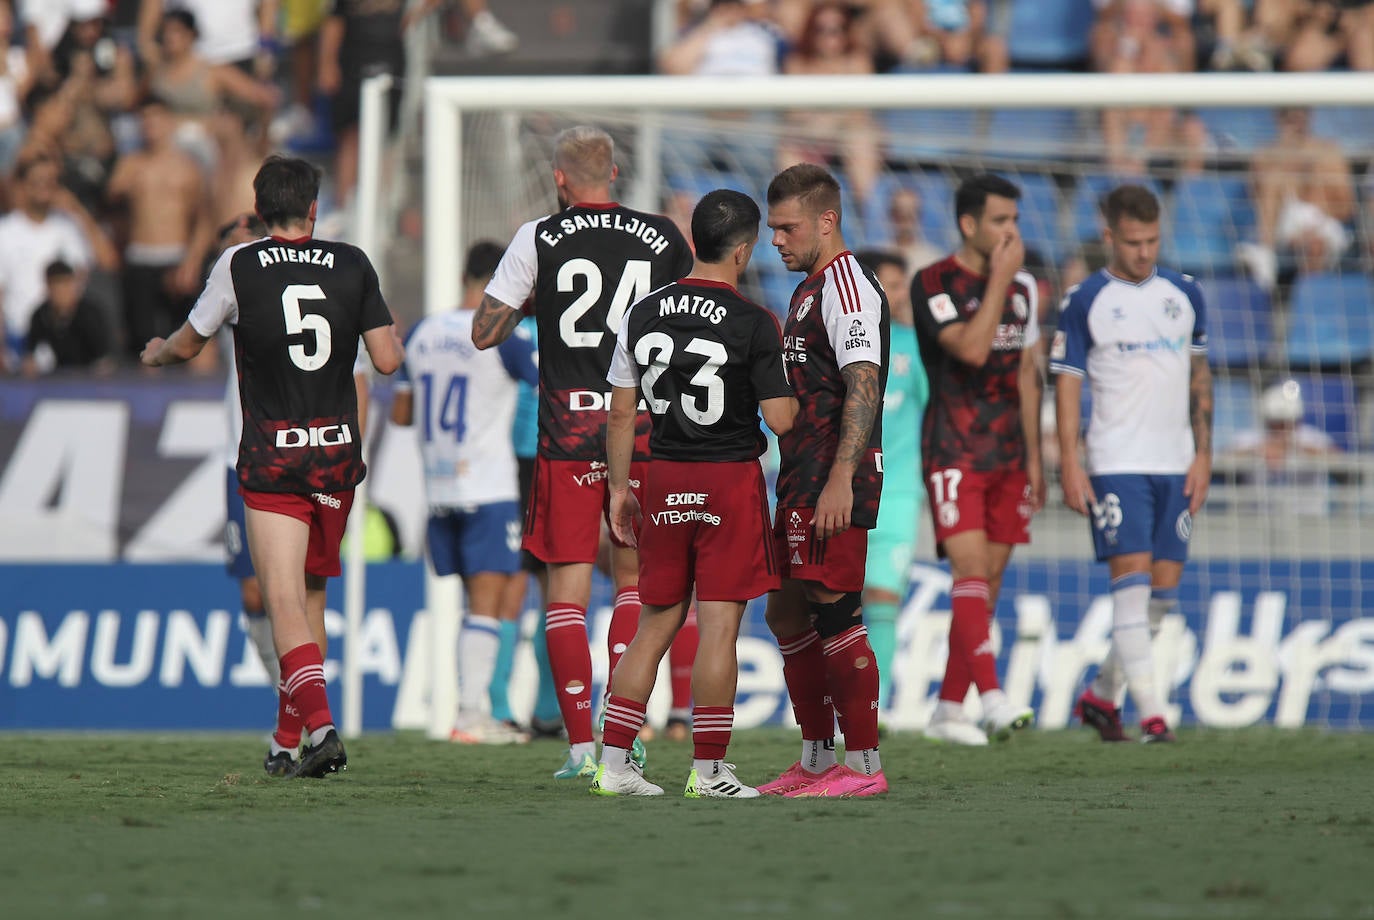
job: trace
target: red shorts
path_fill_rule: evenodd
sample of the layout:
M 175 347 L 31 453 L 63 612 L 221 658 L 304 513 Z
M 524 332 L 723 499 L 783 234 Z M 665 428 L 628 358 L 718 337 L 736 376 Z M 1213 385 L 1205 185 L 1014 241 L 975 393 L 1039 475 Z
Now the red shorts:
M 760 464 L 756 461 L 713 463 L 658 460 L 650 462 L 642 500 L 643 522 L 639 537 L 640 553 L 639 588 L 641 602 L 665 607 L 687 599 L 695 582 L 697 600 L 744 602 L 781 587 L 779 573 L 769 537 L 767 490 Z
M 640 502 L 642 508 L 645 494 L 644 487 L 648 475 L 649 461 L 632 461 L 629 470 L 629 484 L 632 492 Z M 609 487 L 604 492 L 603 505 L 603 515 L 608 525 L 607 530 L 611 543 L 617 547 L 624 548 L 629 545 L 620 540 L 609 526 Z
M 309 494 L 263 492 L 240 488 L 245 506 L 255 510 L 279 514 L 300 520 L 309 527 L 309 539 L 305 567 L 306 574 L 324 577 L 331 577 L 341 575 L 340 548 L 354 496 L 353 489 L 329 493 L 320 492 Z
M 543 562 L 552 564 L 593 563 L 597 560 L 602 521 L 609 502 L 606 463 L 600 460 L 554 460 L 537 455 L 526 510 L 522 547 Z M 643 470 L 646 464 L 632 463 L 630 471 L 631 488 L 642 501 Z
M 862 590 L 865 582 L 865 568 L 869 530 L 852 526 L 836 536 L 826 539 L 817 538 L 813 525 L 814 509 L 808 507 L 784 508 L 780 506 L 777 510 L 774 527 L 774 539 L 783 577 L 818 583 L 832 591 L 846 592 Z
M 925 484 L 929 497 L 939 557 L 944 558 L 943 541 L 959 533 L 983 529 L 989 542 L 1011 545 L 1029 543 L 1032 510 L 1028 479 L 1024 471 L 974 471 L 949 468 L 928 471 Z

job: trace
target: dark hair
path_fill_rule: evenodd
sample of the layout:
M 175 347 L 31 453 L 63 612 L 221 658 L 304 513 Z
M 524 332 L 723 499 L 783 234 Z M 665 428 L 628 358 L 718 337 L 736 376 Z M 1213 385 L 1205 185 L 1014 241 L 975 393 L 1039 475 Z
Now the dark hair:
M 703 196 L 694 209 L 691 221 L 691 230 L 696 257 L 704 263 L 718 263 L 725 259 L 728 253 L 739 245 L 757 238 L 761 215 L 757 204 L 748 195 L 730 189 L 716 189 Z
M 37 154 L 20 160 L 16 165 L 14 171 L 15 180 L 21 182 L 27 179 L 32 170 L 40 166 L 51 166 L 61 172 L 61 164 L 54 158 L 45 154 Z
M 51 282 L 56 279 L 74 277 L 76 273 L 72 266 L 61 258 L 48 264 L 45 270 L 45 278 L 47 282 Z
M 156 93 L 149 93 L 137 104 L 137 109 L 142 112 L 150 108 L 161 108 L 170 110 L 172 107 L 169 101 L 163 96 Z
M 772 206 L 795 197 L 810 214 L 817 215 L 827 210 L 835 211 L 838 220 L 842 215 L 839 183 L 824 167 L 807 163 L 799 163 L 785 169 L 774 177 L 767 188 L 767 203 Z
M 272 155 L 265 160 L 254 178 L 255 204 L 256 211 L 268 227 L 278 227 L 308 219 L 311 206 L 317 199 L 321 178 L 321 170 L 304 159 Z
M 178 7 L 164 13 L 156 36 L 158 41 L 162 41 L 162 26 L 171 21 L 177 21 L 194 35 L 198 37 L 200 33 L 195 15 L 189 10 Z
M 483 240 L 472 245 L 468 251 L 464 271 L 464 280 L 475 281 L 492 277 L 505 252 L 505 248 L 498 243 L 488 240 Z
M 956 224 L 964 214 L 971 215 L 976 220 L 981 219 L 988 197 L 995 196 L 1018 201 L 1022 193 L 1017 185 L 1003 177 L 992 173 L 981 173 L 969 177 L 960 184 L 955 194 L 955 210 Z
M 813 6 L 806 19 L 796 46 L 796 52 L 805 57 L 811 57 L 817 54 L 815 31 L 818 20 L 826 13 L 839 13 L 844 20 L 841 30 L 844 35 L 847 51 L 854 46 L 850 31 L 853 15 L 849 6 L 834 0 L 822 0 Z
M 1148 189 L 1143 186 L 1135 184 L 1126 184 L 1114 188 L 1101 200 L 1100 209 L 1108 227 L 1116 228 L 1122 218 L 1130 218 L 1147 224 L 1157 222 L 1160 216 L 1160 206 L 1158 198 Z
M 901 255 L 891 250 L 873 249 L 867 249 L 855 253 L 855 257 L 859 263 L 876 274 L 882 266 L 890 266 L 896 268 L 905 275 L 907 271 L 907 260 Z

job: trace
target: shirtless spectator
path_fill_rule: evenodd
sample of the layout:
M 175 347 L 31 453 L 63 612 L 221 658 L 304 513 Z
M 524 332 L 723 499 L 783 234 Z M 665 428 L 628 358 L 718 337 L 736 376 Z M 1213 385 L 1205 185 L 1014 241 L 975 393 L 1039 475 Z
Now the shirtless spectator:
M 218 152 L 217 167 L 209 177 L 212 219 L 211 226 L 222 226 L 243 214 L 253 214 L 255 196 L 252 181 L 269 152 L 265 128 L 262 119 L 250 116 L 237 109 L 223 108 L 214 116 L 211 125 Z
M 1290 71 L 1322 71 L 1343 63 L 1352 70 L 1365 71 L 1374 70 L 1374 3 L 1367 0 L 1287 0 L 1294 8 L 1294 34 L 1283 55 L 1283 69 Z
M 46 296 L 44 270 L 54 261 L 62 260 L 82 274 L 93 265 L 105 270 L 114 270 L 118 261 L 116 252 L 95 220 L 59 182 L 59 166 L 54 159 L 21 159 L 15 173 L 16 208 L 0 219 L 0 308 L 7 347 L 0 350 L 0 371 L 15 369 L 14 359 L 28 330 L 31 316 Z
M 208 212 L 206 180 L 196 161 L 178 147 L 174 139 L 175 124 L 166 103 L 152 96 L 140 107 L 145 147 L 120 159 L 108 186 L 111 202 L 127 204 L 129 213 L 129 240 L 125 250 L 123 285 L 126 343 L 131 354 L 135 357 L 149 339 L 178 327 L 186 318 L 200 283 L 202 265 L 214 225 Z
M 1294 256 L 1300 274 L 1332 269 L 1352 241 L 1347 225 L 1355 215 L 1356 198 L 1350 165 L 1338 142 L 1311 134 L 1310 109 L 1285 107 L 1278 112 L 1279 135 L 1273 144 L 1255 153 L 1251 169 L 1252 196 L 1256 207 L 1258 242 L 1243 243 L 1237 253 L 1258 284 L 1270 289 L 1277 283 L 1279 254 Z

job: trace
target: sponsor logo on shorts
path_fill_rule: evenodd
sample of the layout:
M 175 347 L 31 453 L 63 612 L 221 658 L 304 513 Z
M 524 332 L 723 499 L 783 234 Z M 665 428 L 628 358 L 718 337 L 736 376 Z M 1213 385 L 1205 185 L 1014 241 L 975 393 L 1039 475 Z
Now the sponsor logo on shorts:
M 701 505 L 705 504 L 708 498 L 708 493 L 692 492 L 686 492 L 684 493 L 669 493 L 665 495 L 665 506 L 670 507 L 688 505 Z
M 656 525 L 672 525 L 688 523 L 703 523 L 715 526 L 721 524 L 721 517 L 702 510 L 690 509 L 688 510 L 671 510 L 656 512 L 651 515 L 652 522 Z
M 574 483 L 579 486 L 587 486 L 604 481 L 609 477 L 606 463 L 602 461 L 591 461 L 588 468 L 588 472 L 573 475 Z
M 337 510 L 341 508 L 342 504 L 340 500 L 332 495 L 321 492 L 311 493 L 311 498 L 322 505 Z
M 1190 511 L 1185 509 L 1180 514 L 1176 522 L 1176 533 L 1179 539 L 1185 543 L 1190 541 L 1192 526 L 1192 517 Z
M 940 504 L 938 510 L 938 516 L 941 525 L 946 528 L 951 528 L 957 525 L 960 520 L 960 514 L 957 504 L 951 501 L 947 501 Z

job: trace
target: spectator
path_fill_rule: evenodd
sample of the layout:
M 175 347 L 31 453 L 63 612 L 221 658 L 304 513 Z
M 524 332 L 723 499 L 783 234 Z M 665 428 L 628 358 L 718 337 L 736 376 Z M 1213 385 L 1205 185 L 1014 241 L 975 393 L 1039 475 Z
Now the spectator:
M 212 220 L 210 225 L 221 226 L 240 215 L 253 213 L 255 197 L 252 181 L 263 161 L 270 152 L 263 119 L 236 108 L 223 107 L 211 119 L 211 129 L 217 152 L 217 165 L 209 177 Z
M 5 50 L 0 56 L 0 174 L 7 174 L 15 162 L 24 138 L 24 128 L 21 106 L 33 82 L 33 77 L 24 48 L 12 44 L 14 17 L 8 4 L 0 2 L 0 44 Z
M 283 37 L 288 52 L 291 104 L 271 127 L 271 136 L 278 142 L 290 139 L 295 143 L 321 140 L 319 132 L 327 127 L 327 118 L 317 117 L 324 114 L 323 97 L 317 92 L 316 81 L 319 68 L 319 52 L 320 32 L 328 12 L 329 0 L 284 0 Z
M 1344 62 L 1352 70 L 1364 71 L 1374 70 L 1374 3 L 1367 0 L 1291 0 L 1296 10 L 1294 35 L 1284 51 L 1283 68 L 1289 71 L 1322 71 Z
M 511 52 L 518 46 L 519 38 L 490 12 L 488 0 L 462 0 L 461 5 L 467 21 L 465 45 L 468 54 L 475 56 L 497 55 Z
M 898 187 L 893 192 L 889 201 L 888 216 L 892 231 L 891 247 L 901 255 L 907 267 L 907 281 L 909 282 L 916 272 L 944 257 L 943 251 L 923 236 L 921 217 L 923 204 L 919 191 L 909 187 Z
M 96 222 L 69 191 L 60 185 L 58 164 L 51 158 L 21 159 L 16 171 L 16 208 L 0 219 L 0 306 L 8 347 L 0 356 L 0 371 L 12 367 L 11 358 L 17 353 L 28 330 L 33 313 L 45 298 L 44 268 L 60 258 L 82 273 L 93 264 L 105 270 L 113 270 L 118 262 L 116 252 Z
M 766 0 L 712 0 L 705 15 L 659 55 L 659 70 L 668 75 L 767 76 L 779 73 L 784 46 L 782 34 L 771 16 L 771 4 Z
M 213 65 L 195 52 L 194 47 L 199 31 L 194 15 L 185 10 L 176 9 L 164 14 L 154 40 L 142 38 L 140 48 L 149 73 L 149 90 L 166 104 L 177 120 L 177 141 L 207 167 L 213 166 L 214 151 L 208 135 L 208 121 L 221 102 L 231 99 L 247 105 L 270 111 L 276 107 L 277 95 L 275 88 L 259 82 L 235 67 Z
M 1282 47 L 1291 33 L 1293 17 L 1293 0 L 1199 0 L 1199 13 L 1211 20 L 1215 39 L 1209 67 L 1213 70 L 1237 70 L 1268 71 L 1273 69 L 1275 49 Z
M 904 22 L 881 8 L 875 10 L 874 23 L 884 23 L 883 31 L 892 30 L 887 43 L 903 42 L 898 55 L 902 64 L 918 68 L 945 65 L 961 68 L 972 68 L 985 73 L 1000 73 L 1009 70 L 1009 54 L 1006 39 L 988 30 L 988 4 L 979 0 L 909 0 L 888 6 L 906 7 Z
M 175 123 L 165 102 L 153 95 L 141 107 L 144 148 L 120 158 L 108 187 L 111 202 L 128 204 L 130 229 L 123 274 L 124 310 L 127 346 L 134 358 L 149 339 L 177 328 L 186 318 L 199 287 L 203 263 L 213 239 L 215 225 L 209 212 L 205 177 L 195 160 L 175 145 Z M 215 356 L 215 349 L 205 349 L 200 354 Z
M 406 68 L 404 33 L 413 24 L 436 9 L 439 0 L 421 0 L 409 9 L 406 0 L 335 0 L 321 33 L 319 84 L 320 92 L 333 98 L 332 112 L 334 133 L 338 143 L 334 176 L 336 205 L 342 209 L 349 205 L 356 184 L 358 167 L 358 130 L 361 84 L 367 77 L 387 73 L 399 79 L 404 76 Z M 391 130 L 395 129 L 399 113 L 400 88 L 398 83 L 392 87 L 389 109 Z
M 1259 404 L 1259 412 L 1262 428 L 1238 433 L 1227 453 L 1236 464 L 1237 482 L 1260 487 L 1270 511 L 1309 515 L 1326 513 L 1329 502 L 1330 475 L 1318 465 L 1308 461 L 1340 453 L 1339 448 L 1328 433 L 1303 421 L 1305 406 L 1300 384 L 1290 379 L 1272 385 L 1263 392 Z
M 1193 0 L 1092 0 L 1098 13 L 1090 34 L 1090 54 L 1094 69 L 1100 72 L 1123 73 L 1153 73 L 1188 72 L 1195 69 L 1195 40 L 1192 30 Z
M 790 111 L 787 116 L 788 129 L 778 144 L 777 159 L 779 170 L 799 161 L 825 165 L 837 157 L 859 203 L 866 201 L 876 184 L 882 163 L 877 126 L 869 112 L 860 108 L 841 111 Z M 813 7 L 797 47 L 784 60 L 784 72 L 790 75 L 856 75 L 873 73 L 872 59 L 855 43 L 849 10 L 841 2 L 821 2 Z
M 74 268 L 66 262 L 59 260 L 49 264 L 45 269 L 46 298 L 33 313 L 24 343 L 22 370 L 25 376 L 32 377 L 66 368 L 97 368 L 102 371 L 110 369 L 113 363 L 109 357 L 111 346 L 108 329 L 101 308 L 84 296 L 83 285 Z
M 1237 254 L 1258 283 L 1271 290 L 1277 282 L 1280 255 L 1295 257 L 1299 273 L 1317 272 L 1333 267 L 1352 242 L 1346 225 L 1355 214 L 1355 194 L 1350 165 L 1338 143 L 1311 134 L 1310 109 L 1286 108 L 1278 112 L 1279 133 L 1274 143 L 1255 153 L 1251 168 L 1252 193 L 1257 213 L 1258 243 L 1242 243 Z
M 196 54 L 211 65 L 231 65 L 260 80 L 271 80 L 275 72 L 277 49 L 277 25 L 279 0 L 141 0 L 138 19 L 139 41 L 141 46 L 153 43 L 165 12 L 180 9 L 191 14 L 197 26 Z
M 25 28 L 25 44 L 28 51 L 31 71 L 35 76 L 50 77 L 52 68 L 52 53 L 72 22 L 102 18 L 106 14 L 108 5 L 106 0 L 21 0 L 20 12 Z

